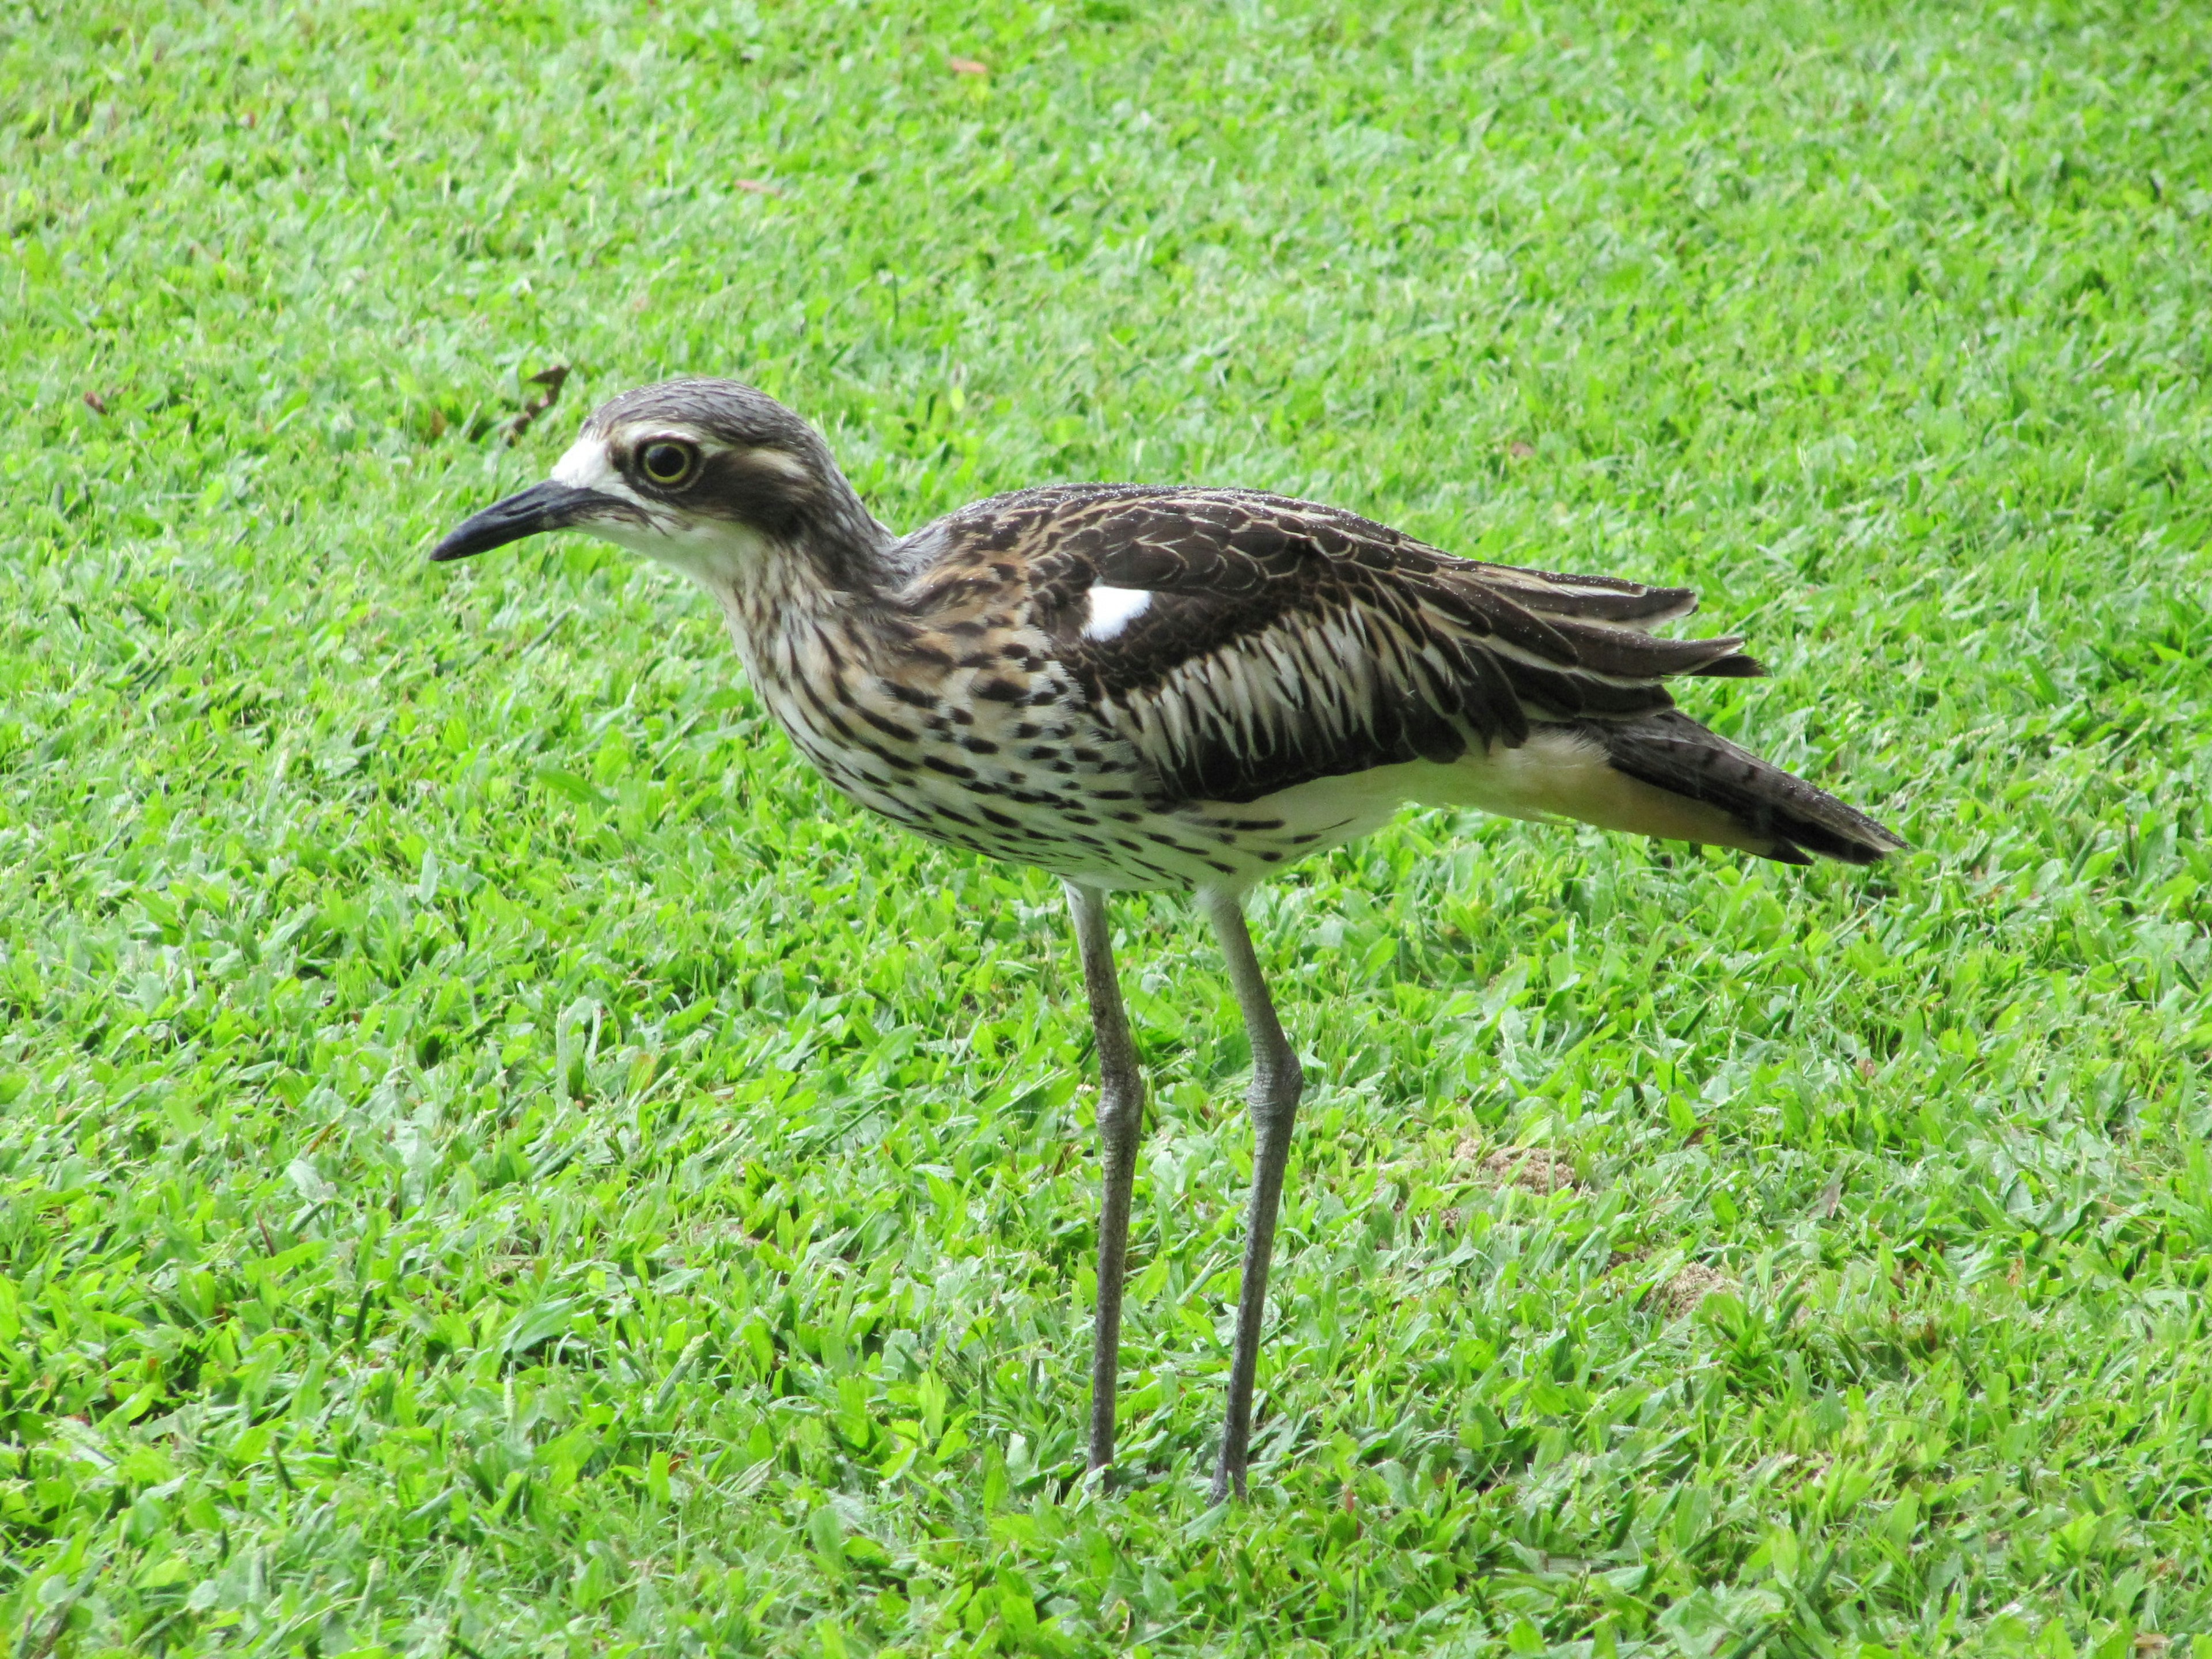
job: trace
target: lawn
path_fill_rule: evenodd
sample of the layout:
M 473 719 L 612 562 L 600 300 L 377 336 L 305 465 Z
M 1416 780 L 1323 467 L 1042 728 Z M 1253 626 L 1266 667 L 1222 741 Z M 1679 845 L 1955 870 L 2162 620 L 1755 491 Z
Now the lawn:
M 1166 3 L 956 6 L 7 3 L 0 33 L 0 1640 L 7 1655 L 1495 1654 L 2205 1656 L 2212 1653 L 2212 15 L 2200 7 Z M 1055 884 L 912 840 L 833 798 L 765 718 L 700 597 L 605 545 L 550 538 L 457 568 L 423 562 L 436 533 L 549 466 L 595 399 L 672 372 L 734 373 L 816 419 L 880 517 L 902 528 L 990 491 L 1094 476 L 1239 483 L 1326 498 L 1479 556 L 1699 586 L 1711 629 L 1747 632 L 1773 678 L 1689 685 L 1692 711 L 1894 823 L 1915 850 L 1867 873 L 1431 812 L 1291 872 L 1256 898 L 1255 933 L 1310 1079 L 1285 1211 L 1249 1506 L 1206 1508 L 1249 1153 L 1237 1008 L 1202 927 L 1178 901 L 1118 901 L 1117 939 L 1153 1092 L 1138 1188 L 1120 1482 L 1079 1484 L 1096 1206 L 1089 1024 Z

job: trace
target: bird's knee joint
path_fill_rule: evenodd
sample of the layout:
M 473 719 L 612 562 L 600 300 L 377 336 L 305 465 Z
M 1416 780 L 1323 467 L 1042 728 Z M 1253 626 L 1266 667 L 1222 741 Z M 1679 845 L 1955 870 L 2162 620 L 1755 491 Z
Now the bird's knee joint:
M 1098 1098 L 1096 1117 L 1097 1128 L 1102 1138 L 1114 1139 L 1135 1134 L 1141 1121 L 1142 1096 L 1134 1091 L 1126 1093 L 1109 1089 L 1102 1091 Z
M 1256 1073 L 1249 1098 L 1255 1127 L 1265 1130 L 1285 1124 L 1293 1117 L 1303 1094 L 1304 1080 L 1302 1071 L 1294 1060 L 1281 1067 L 1264 1067 Z

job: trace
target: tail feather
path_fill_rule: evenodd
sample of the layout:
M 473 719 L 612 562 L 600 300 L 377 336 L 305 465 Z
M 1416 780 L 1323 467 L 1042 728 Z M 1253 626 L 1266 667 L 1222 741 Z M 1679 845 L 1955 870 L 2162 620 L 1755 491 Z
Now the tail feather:
M 1759 660 L 1741 652 L 1732 652 L 1702 666 L 1687 671 L 1692 677 L 1715 678 L 1765 678 L 1768 671 Z
M 1618 578 L 1565 574 L 1502 565 L 1480 564 L 1480 580 L 1530 611 L 1547 617 L 1599 621 L 1644 629 L 1696 611 L 1698 601 L 1694 590 L 1679 587 L 1656 587 Z
M 1589 721 L 1584 726 L 1603 744 L 1610 766 L 1630 777 L 1727 812 L 1755 841 L 1766 842 L 1759 854 L 1784 863 L 1807 864 L 1812 854 L 1858 865 L 1871 865 L 1906 843 L 1878 822 L 1814 786 L 1723 738 L 1678 710 L 1669 709 L 1615 721 Z

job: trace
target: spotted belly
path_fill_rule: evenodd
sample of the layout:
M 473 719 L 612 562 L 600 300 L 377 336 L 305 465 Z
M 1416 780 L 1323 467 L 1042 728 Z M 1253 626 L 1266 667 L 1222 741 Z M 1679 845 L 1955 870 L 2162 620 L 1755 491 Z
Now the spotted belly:
M 1211 886 L 1243 888 L 1320 843 L 1321 836 L 1299 833 L 1255 806 L 1202 803 L 1164 809 L 1146 805 L 1136 771 L 1086 765 L 1073 778 L 1054 772 L 976 766 L 969 750 L 944 751 L 922 744 L 915 771 L 902 774 L 872 749 L 854 750 L 794 722 L 788 726 L 794 741 L 830 783 L 854 802 L 923 836 L 993 858 L 1040 867 L 1062 878 L 1112 889 L 1161 890 Z
M 1037 866 L 1065 878 L 1112 889 L 1243 888 L 1330 838 L 1256 805 L 1158 802 L 1138 752 L 1088 707 L 1073 678 L 1048 662 L 1033 667 L 1004 651 L 927 680 L 875 675 L 830 642 L 800 637 L 751 664 L 754 683 L 774 716 L 829 783 L 858 804 L 926 837 L 991 857 Z

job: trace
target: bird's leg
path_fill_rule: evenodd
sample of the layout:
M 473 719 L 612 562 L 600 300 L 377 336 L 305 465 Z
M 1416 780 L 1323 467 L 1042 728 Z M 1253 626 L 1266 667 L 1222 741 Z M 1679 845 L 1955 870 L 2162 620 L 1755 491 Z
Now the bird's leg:
M 1280 1026 L 1237 896 L 1207 890 L 1200 897 L 1220 943 L 1249 1038 L 1255 1073 L 1248 1096 L 1255 1131 L 1255 1164 L 1223 1443 L 1212 1490 L 1213 1503 L 1244 1496 L 1255 1380 L 1278 1211 L 1303 1080 L 1302 1069 Z
M 1101 1143 L 1102 1193 L 1088 1465 L 1095 1472 L 1110 1465 L 1114 1458 L 1118 1356 L 1132 1193 L 1143 1104 L 1143 1083 L 1114 964 L 1104 891 L 1070 881 L 1066 884 L 1093 1024 L 1101 1077 L 1097 1121 Z

